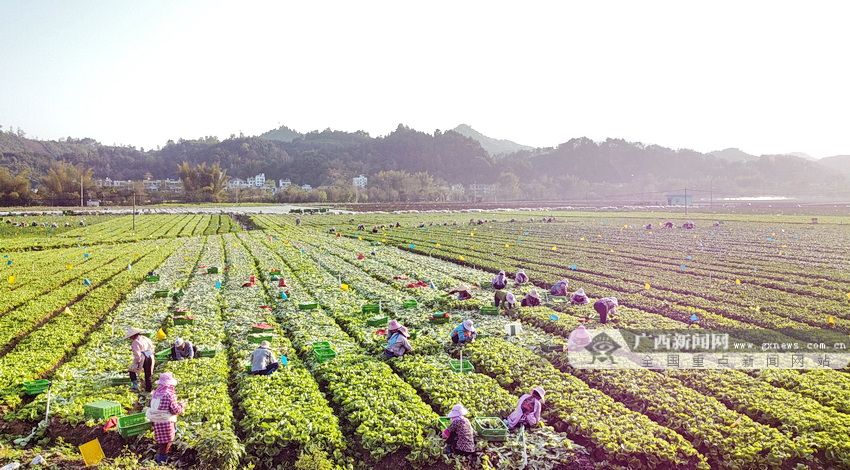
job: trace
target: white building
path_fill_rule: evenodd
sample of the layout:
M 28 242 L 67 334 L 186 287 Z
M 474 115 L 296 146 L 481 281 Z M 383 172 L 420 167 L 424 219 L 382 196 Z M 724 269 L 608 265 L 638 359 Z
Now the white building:
M 265 186 L 266 179 L 264 173 L 261 173 L 255 176 L 247 178 L 246 182 L 249 187 L 253 186 L 254 187 L 261 187 Z
M 362 174 L 357 177 L 353 177 L 353 186 L 360 189 L 365 189 L 367 185 L 368 179 Z
M 279 189 L 284 189 L 292 185 L 291 181 L 288 179 L 280 179 L 279 182 L 279 186 L 278 184 Z
M 308 184 L 304 184 L 300 187 L 305 191 L 312 191 L 312 186 Z

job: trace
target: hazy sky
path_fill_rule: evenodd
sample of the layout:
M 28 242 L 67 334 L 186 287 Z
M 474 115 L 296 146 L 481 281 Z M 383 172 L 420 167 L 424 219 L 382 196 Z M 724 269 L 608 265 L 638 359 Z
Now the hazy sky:
M 799 151 L 821 156 L 850 153 L 850 3 L 838 1 L 585 1 L 581 2 L 409 1 L 148 1 L 0 0 L 0 125 L 24 128 L 31 137 L 91 136 L 103 142 L 152 147 L 171 139 L 237 133 L 256 134 L 283 124 L 301 131 L 330 128 L 384 135 L 401 122 L 426 132 L 467 123 L 486 134 L 537 146 L 552 146 L 576 136 L 614 137 L 706 151 L 735 146 L 754 154 Z

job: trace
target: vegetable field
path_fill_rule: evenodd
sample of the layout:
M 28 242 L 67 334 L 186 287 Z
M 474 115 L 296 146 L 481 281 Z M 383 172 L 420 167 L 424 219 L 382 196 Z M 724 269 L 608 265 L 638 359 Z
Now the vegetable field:
M 498 212 L 456 213 L 309 215 L 253 215 L 253 230 L 245 230 L 229 215 L 142 215 L 110 217 L 80 225 L 77 218 L 51 217 L 59 229 L 5 225 L 0 232 L 0 464 L 42 454 L 61 469 L 81 466 L 76 446 L 98 437 L 110 465 L 127 469 L 153 465 L 152 431 L 129 439 L 103 429 L 104 420 L 86 416 L 85 405 L 102 399 L 119 403 L 122 415 L 140 412 L 150 398 L 130 390 L 125 377 L 131 358 L 124 332 L 130 326 L 150 332 L 159 352 L 180 336 L 206 353 L 192 361 L 157 361 L 154 375 L 170 371 L 178 379 L 177 396 L 189 404 L 178 420 L 172 463 L 197 468 L 506 468 L 850 469 L 850 377 L 846 370 L 823 367 L 804 370 L 756 367 L 732 370 L 659 369 L 597 370 L 574 368 L 562 347 L 578 326 L 722 332 L 774 331 L 791 341 L 804 341 L 820 330 L 845 336 L 850 332 L 850 218 L 834 217 L 812 224 L 803 216 L 713 215 L 695 219 L 695 229 L 682 229 L 683 216 L 643 213 Z M 546 389 L 542 426 L 509 433 L 504 440 L 477 439 L 478 455 L 468 459 L 444 454 L 440 420 L 459 402 L 492 433 L 515 407 L 520 396 L 538 385 Z M 501 269 L 511 275 L 522 268 L 532 282 L 508 288 L 519 298 L 536 286 L 542 292 L 559 279 L 568 279 L 570 292 L 582 287 L 592 302 L 578 306 L 544 296 L 542 306 L 486 312 L 494 299 L 490 279 Z M 382 317 L 397 319 L 410 329 L 413 351 L 401 358 L 385 359 Z M 251 376 L 245 368 L 260 335 L 288 362 L 270 376 Z M 480 338 L 462 349 L 451 343 L 450 331 L 465 318 L 474 320 Z M 615 321 L 602 325 L 592 301 L 611 295 L 620 301 Z M 49 393 L 22 394 L 21 383 L 49 379 Z M 473 299 L 461 301 L 445 292 L 460 283 L 472 286 Z M 462 359 L 473 365 L 469 372 L 453 372 L 452 361 Z M 523 327 L 519 336 L 506 336 L 506 325 L 519 321 Z M 434 321 L 437 311 L 448 315 L 449 322 Z M 50 397 L 50 419 L 42 422 Z M 674 228 L 662 229 L 669 216 Z

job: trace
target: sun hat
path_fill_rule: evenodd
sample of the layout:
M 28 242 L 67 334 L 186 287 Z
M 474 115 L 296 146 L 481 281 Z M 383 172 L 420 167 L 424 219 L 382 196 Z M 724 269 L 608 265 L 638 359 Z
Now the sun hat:
M 178 337 L 178 338 L 175 339 L 174 344 L 176 346 L 180 347 L 184 344 L 184 340 L 183 339 Z
M 539 397 L 542 403 L 544 401 L 545 393 L 545 391 L 542 386 L 539 386 L 532 389 L 532 394 L 536 393 Z
M 468 414 L 468 410 L 461 404 L 456 404 L 452 409 L 448 415 L 449 418 L 456 418 L 462 416 L 464 416 Z
M 270 347 L 270 342 L 268 341 L 262 341 L 259 346 L 260 348 L 269 349 Z
M 533 298 L 538 299 L 539 299 L 539 294 L 536 288 L 530 291 L 528 295 Z
M 392 331 L 397 330 L 402 327 L 401 326 L 401 325 L 397 320 L 393 319 L 394 320 L 390 320 L 387 326 L 388 331 Z
M 166 385 L 175 386 L 177 383 L 177 381 L 170 372 L 165 372 L 160 375 L 157 383 L 161 385 Z
M 473 333 L 476 331 L 472 320 L 470 319 L 466 319 L 468 320 L 464 320 L 462 324 L 464 329 L 468 331 Z
M 141 334 L 143 331 L 137 328 L 131 327 L 127 329 L 124 338 L 125 339 L 129 339 L 134 336 Z
M 515 302 L 516 300 L 514 294 L 510 293 L 507 293 L 505 301 L 510 304 L 516 303 Z

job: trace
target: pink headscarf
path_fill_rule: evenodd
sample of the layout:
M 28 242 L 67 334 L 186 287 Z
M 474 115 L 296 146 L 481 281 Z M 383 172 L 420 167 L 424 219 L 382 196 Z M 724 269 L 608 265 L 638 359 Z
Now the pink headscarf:
M 165 373 L 160 374 L 159 378 L 157 382 L 158 386 L 152 395 L 152 398 L 162 397 L 171 393 L 175 393 L 175 385 L 177 384 L 177 380 L 174 378 L 172 373 L 168 372 L 163 372 Z

